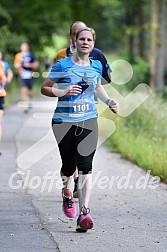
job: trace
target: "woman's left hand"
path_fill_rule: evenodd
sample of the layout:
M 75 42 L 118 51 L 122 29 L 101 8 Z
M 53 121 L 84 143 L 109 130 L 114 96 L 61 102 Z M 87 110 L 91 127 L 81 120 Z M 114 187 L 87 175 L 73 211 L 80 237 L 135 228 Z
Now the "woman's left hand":
M 114 100 L 111 100 L 109 104 L 108 103 L 109 107 L 113 113 L 118 113 L 119 109 L 119 103 Z

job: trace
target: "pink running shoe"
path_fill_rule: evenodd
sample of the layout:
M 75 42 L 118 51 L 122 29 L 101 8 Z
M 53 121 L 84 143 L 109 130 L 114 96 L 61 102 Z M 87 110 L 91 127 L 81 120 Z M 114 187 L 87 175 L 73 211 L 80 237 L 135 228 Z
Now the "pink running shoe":
M 88 229 L 92 229 L 93 227 L 93 220 L 91 216 L 89 215 L 90 209 L 85 207 L 85 206 L 81 208 L 80 214 L 77 220 L 77 226 L 76 231 L 79 232 L 87 232 Z
M 76 215 L 76 209 L 72 195 L 72 193 L 66 194 L 68 193 L 64 194 L 63 195 L 63 210 L 65 215 L 69 218 L 74 218 Z

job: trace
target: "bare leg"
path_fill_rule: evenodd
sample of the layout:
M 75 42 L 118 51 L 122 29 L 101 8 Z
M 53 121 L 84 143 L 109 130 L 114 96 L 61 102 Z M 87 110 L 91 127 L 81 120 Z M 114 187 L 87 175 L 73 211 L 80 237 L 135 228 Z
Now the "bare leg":
M 31 89 L 28 90 L 29 104 L 29 108 L 31 108 L 31 103 L 33 96 L 33 90 Z
M 78 186 L 79 198 L 79 206 L 80 210 L 84 205 L 87 209 L 88 207 L 89 201 L 92 189 L 92 174 L 88 174 L 84 175 L 79 173 L 79 182 Z
M 62 171 L 61 174 L 63 185 L 62 195 L 63 197 L 63 210 L 66 216 L 70 218 L 74 218 L 76 215 L 76 209 L 75 204 L 73 199 L 72 190 L 73 175 L 69 177 L 63 176 Z
M 79 183 L 78 187 L 79 195 L 79 216 L 77 220 L 77 226 L 76 231 L 79 232 L 85 232 L 89 229 L 92 229 L 93 227 L 93 220 L 91 216 L 89 214 L 90 210 L 88 207 L 90 197 L 92 188 L 92 174 L 89 173 L 89 174 L 84 175 L 79 173 Z
M 72 192 L 73 184 L 73 176 L 67 177 L 62 174 L 62 172 L 60 172 L 63 184 L 63 191 L 66 195 L 67 194 Z
M 74 174 L 74 187 L 73 194 L 74 198 L 78 198 L 78 170 L 77 168 Z
M 29 104 L 28 105 L 29 101 L 29 91 L 27 87 L 23 86 L 22 88 L 21 86 L 21 99 L 23 103 L 24 101 L 25 112 L 28 112 L 28 108 Z
M 24 102 L 28 100 L 28 88 L 24 86 L 22 87 L 21 88 L 21 100 Z

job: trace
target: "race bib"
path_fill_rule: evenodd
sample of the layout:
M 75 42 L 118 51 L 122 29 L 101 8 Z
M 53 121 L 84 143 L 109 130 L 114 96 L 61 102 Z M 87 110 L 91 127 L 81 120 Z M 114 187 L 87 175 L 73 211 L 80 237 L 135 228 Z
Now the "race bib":
M 92 111 L 93 109 L 93 104 L 85 100 L 81 100 L 77 101 L 73 101 L 75 102 L 71 101 L 69 104 L 69 116 L 72 117 L 78 117 L 83 116 L 88 113 Z
M 31 72 L 32 71 L 28 70 L 23 69 L 22 71 L 21 78 L 26 79 L 31 79 L 32 77 Z

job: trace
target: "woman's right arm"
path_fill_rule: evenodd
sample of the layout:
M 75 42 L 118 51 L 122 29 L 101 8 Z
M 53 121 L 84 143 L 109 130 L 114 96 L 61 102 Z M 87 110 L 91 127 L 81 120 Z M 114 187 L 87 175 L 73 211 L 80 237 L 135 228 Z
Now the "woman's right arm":
M 62 90 L 57 88 L 52 85 L 54 85 L 54 81 L 50 80 L 52 79 L 47 78 L 42 86 L 41 91 L 42 94 L 50 97 L 60 97 L 65 95 L 65 91 L 67 90 Z
M 66 89 L 65 90 L 54 87 L 55 82 L 53 81 L 49 78 L 47 78 L 44 83 L 41 89 L 41 93 L 44 95 L 51 97 L 55 97 L 70 96 L 74 96 L 79 94 L 80 92 L 81 94 L 82 88 L 80 86 L 76 85 L 71 85 Z

